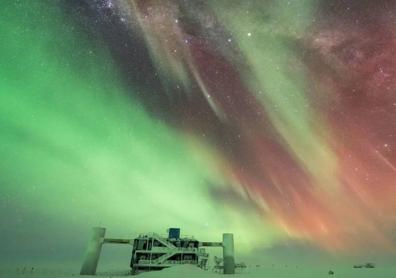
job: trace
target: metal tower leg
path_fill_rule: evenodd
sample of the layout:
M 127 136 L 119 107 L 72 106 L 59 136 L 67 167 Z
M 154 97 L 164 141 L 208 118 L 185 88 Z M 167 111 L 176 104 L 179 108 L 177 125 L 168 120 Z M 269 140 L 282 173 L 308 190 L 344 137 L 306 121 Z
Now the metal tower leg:
M 233 234 L 231 233 L 224 233 L 223 236 L 223 240 L 222 244 L 223 248 L 224 271 L 224 274 L 233 274 L 235 273 L 235 269 L 234 248 L 234 243 Z
M 90 241 L 89 242 L 86 250 L 85 257 L 80 273 L 82 275 L 94 275 L 96 274 L 96 270 L 98 263 L 104 238 L 106 229 L 101 227 L 94 227 L 93 230 L 92 236 Z

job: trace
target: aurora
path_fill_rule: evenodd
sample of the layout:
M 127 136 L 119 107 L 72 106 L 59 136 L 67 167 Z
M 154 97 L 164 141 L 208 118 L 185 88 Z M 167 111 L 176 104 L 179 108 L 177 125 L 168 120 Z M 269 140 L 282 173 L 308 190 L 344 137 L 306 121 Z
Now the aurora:
M 394 4 L 390 1 L 258 1 L 184 1 L 180 0 L 118 1 L 114 0 L 76 1 L 32 1 L 4 3 L 0 13 L 1 54 L 0 71 L 0 150 L 1 214 L 8 224 L 2 231 L 5 241 L 30 226 L 31 231 L 16 249 L 11 240 L 3 246 L 13 257 L 33 237 L 45 230 L 70 230 L 69 237 L 81 243 L 92 225 L 107 225 L 117 234 L 164 230 L 170 226 L 180 226 L 188 235 L 198 231 L 202 239 L 215 237 L 225 230 L 235 233 L 237 248 L 246 255 L 259 245 L 265 248 L 291 241 L 307 243 L 326 253 L 348 254 L 370 250 L 383 254 L 395 253 L 396 198 L 396 100 Z M 48 257 L 56 254 L 55 250 L 46 252 Z

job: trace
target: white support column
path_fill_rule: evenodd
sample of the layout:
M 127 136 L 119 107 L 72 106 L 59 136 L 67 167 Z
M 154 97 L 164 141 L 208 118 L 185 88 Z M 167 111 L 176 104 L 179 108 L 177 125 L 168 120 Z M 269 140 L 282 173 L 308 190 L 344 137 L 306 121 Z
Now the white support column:
M 93 230 L 92 236 L 89 242 L 87 247 L 83 264 L 81 268 L 80 274 L 83 275 L 95 275 L 101 251 L 102 246 L 104 239 L 106 229 L 101 227 L 94 227 Z
M 233 274 L 235 273 L 235 269 L 234 248 L 234 243 L 233 234 L 231 233 L 224 233 L 223 236 L 223 243 L 222 241 L 223 251 L 224 270 L 224 274 Z

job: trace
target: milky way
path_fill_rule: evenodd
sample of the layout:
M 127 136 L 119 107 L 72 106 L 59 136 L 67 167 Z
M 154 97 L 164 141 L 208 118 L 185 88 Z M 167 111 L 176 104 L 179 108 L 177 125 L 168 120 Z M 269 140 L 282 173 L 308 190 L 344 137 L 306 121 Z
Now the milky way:
M 266 246 L 286 240 L 307 242 L 327 251 L 348 253 L 363 250 L 395 251 L 396 205 L 396 57 L 393 50 L 396 46 L 396 7 L 393 1 L 320 1 L 252 0 L 246 1 L 122 0 L 64 1 L 22 4 L 16 2 L 5 7 L 1 32 L 6 44 L 0 46 L 6 67 L 1 65 L 0 119 L 1 147 L 0 181 L 4 185 L 3 210 L 12 224 L 6 233 L 9 237 L 30 222 L 24 219 L 27 212 L 35 211 L 38 216 L 73 224 L 77 233 L 101 222 L 119 232 L 128 229 L 133 232 L 163 229 L 170 225 L 179 225 L 189 233 L 197 232 L 209 239 L 226 230 L 235 232 L 241 252 L 262 243 Z

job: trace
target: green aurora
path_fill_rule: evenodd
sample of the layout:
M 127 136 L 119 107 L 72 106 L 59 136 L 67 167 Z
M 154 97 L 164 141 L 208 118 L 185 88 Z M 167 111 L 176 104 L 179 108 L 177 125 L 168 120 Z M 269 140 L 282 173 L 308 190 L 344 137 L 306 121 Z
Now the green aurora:
M 204 239 L 217 239 L 225 229 L 237 233 L 242 250 L 250 245 L 242 240 L 242 235 L 253 237 L 250 231 L 243 228 L 247 221 L 260 221 L 256 214 L 242 220 L 243 215 L 235 211 L 224 212 L 224 204 L 217 204 L 209 199 L 207 192 L 208 184 L 222 184 L 222 179 L 215 168 L 215 158 L 209 154 L 209 148 L 196 143 L 149 116 L 133 98 L 117 75 L 117 71 L 107 49 L 94 38 L 88 37 L 75 26 L 52 1 L 32 1 L 21 3 L 7 0 L 0 12 L 1 24 L 0 29 L 1 39 L 4 43 L 0 44 L 1 61 L 0 68 L 0 150 L 1 214 L 8 224 L 1 227 L 5 247 L 1 255 L 12 259 L 17 253 L 42 252 L 57 258 L 60 247 L 70 249 L 69 245 L 58 241 L 77 241 L 70 245 L 77 250 L 67 252 L 73 255 L 81 254 L 91 227 L 101 224 L 109 228 L 109 233 L 129 237 L 145 231 L 165 232 L 167 226 L 179 226 L 188 234 L 193 234 Z M 264 238 L 262 233 L 259 238 L 268 244 L 277 234 L 268 228 Z M 13 239 L 15 235 L 21 237 L 17 242 Z M 48 240 L 40 240 L 44 235 L 48 235 Z

